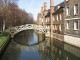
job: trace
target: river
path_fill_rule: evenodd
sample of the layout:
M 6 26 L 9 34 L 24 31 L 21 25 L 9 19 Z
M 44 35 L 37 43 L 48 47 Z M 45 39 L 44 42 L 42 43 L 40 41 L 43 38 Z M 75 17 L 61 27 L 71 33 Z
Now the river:
M 6 50 L 5 51 L 4 56 L 3 54 L 2 59 L 0 59 L 1 60 L 80 60 L 80 49 L 73 46 L 69 45 L 65 43 L 60 42 L 60 41 L 48 38 L 44 38 L 44 34 L 39 34 L 34 32 L 34 30 L 25 30 L 27 31 L 23 31 L 19 33 L 12 39 L 11 40 L 11 41 Z

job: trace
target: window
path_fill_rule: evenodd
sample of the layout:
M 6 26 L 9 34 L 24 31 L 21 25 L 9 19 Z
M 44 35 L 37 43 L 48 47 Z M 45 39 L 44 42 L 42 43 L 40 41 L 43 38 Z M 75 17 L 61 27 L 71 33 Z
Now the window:
M 57 25 L 55 25 L 55 30 L 57 30 Z
M 59 30 L 62 31 L 61 27 L 61 23 L 59 26 Z
M 67 29 L 69 29 L 69 21 L 67 21 Z
M 47 23 L 47 19 L 46 17 L 46 21 Z
M 66 15 L 69 15 L 69 7 L 67 7 L 66 10 Z
M 75 4 L 74 7 L 74 15 L 77 15 L 78 13 L 78 4 Z
M 58 10 L 60 7 L 61 6 L 58 6 Z
M 74 30 L 78 30 L 78 20 L 77 20 L 75 21 L 74 22 Z
M 49 17 L 48 19 L 48 24 L 49 22 Z
M 62 20 L 62 17 L 60 13 L 60 20 Z
M 69 0 L 65 0 L 67 1 Z
M 58 14 L 57 16 L 57 21 L 58 19 Z

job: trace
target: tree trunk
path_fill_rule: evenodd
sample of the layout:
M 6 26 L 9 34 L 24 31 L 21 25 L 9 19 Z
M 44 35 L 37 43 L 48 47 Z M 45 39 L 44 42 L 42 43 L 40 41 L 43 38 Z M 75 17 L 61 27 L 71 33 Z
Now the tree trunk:
M 5 21 L 3 19 L 3 33 L 5 29 Z

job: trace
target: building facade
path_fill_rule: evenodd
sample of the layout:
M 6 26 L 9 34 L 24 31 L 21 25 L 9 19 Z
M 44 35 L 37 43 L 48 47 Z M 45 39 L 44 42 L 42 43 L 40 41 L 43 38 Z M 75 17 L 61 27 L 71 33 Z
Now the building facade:
M 65 42 L 72 45 L 79 47 L 80 47 L 80 0 L 65 0 L 65 21 L 64 25 L 65 23 L 65 28 L 64 41 Z
M 80 35 L 80 0 L 65 0 L 65 33 L 73 35 Z
M 44 31 L 46 34 L 46 20 L 45 16 L 46 16 L 48 11 L 47 8 L 47 3 L 45 2 L 43 6 L 43 10 L 42 15 L 43 13 L 43 21 Z
M 50 0 L 50 9 L 45 8 L 47 7 L 45 2 L 44 6 L 43 15 L 45 18 L 43 20 L 45 21 L 43 23 L 45 27 L 44 28 L 46 32 L 45 33 L 50 33 L 50 35 L 49 36 L 54 38 L 52 39 L 56 39 L 67 43 L 75 46 L 80 47 L 80 9 L 79 11 L 80 7 L 80 0 L 65 0 L 57 5 L 55 7 L 54 4 L 54 0 Z M 49 34 L 45 34 L 47 35 Z
M 40 25 L 38 26 L 42 25 L 42 14 L 40 13 L 38 13 L 37 20 L 38 18 L 37 23 L 37 25 Z
M 63 2 L 59 4 L 54 7 L 53 18 L 54 18 L 53 21 L 53 38 L 57 39 L 61 41 L 64 41 L 64 2 Z
M 53 1 L 50 3 L 51 7 L 50 9 L 48 9 L 47 15 L 45 16 L 45 19 L 46 19 L 46 36 L 50 36 L 51 37 L 52 34 L 52 38 L 54 38 L 62 41 L 64 40 L 64 2 L 63 2 L 55 6 L 53 4 L 54 3 L 54 0 L 50 0 Z M 53 2 L 53 3 L 52 3 Z
M 50 37 L 50 28 L 51 24 L 50 19 L 50 9 L 49 9 L 46 16 L 45 15 L 46 23 L 46 36 L 49 37 Z
M 51 37 L 53 37 L 53 16 L 52 15 L 54 11 L 54 0 L 50 0 L 50 9 L 49 9 L 46 11 L 46 15 L 43 16 L 45 16 L 45 20 L 46 32 L 46 36 Z

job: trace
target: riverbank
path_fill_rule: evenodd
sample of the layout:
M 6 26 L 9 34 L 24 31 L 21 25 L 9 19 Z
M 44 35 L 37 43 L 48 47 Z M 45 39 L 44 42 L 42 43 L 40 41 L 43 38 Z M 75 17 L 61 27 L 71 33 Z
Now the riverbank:
M 0 34 L 0 53 L 1 53 L 3 49 L 4 49 L 8 42 L 10 38 L 10 34 L 8 33 L 2 33 L 4 34 Z

